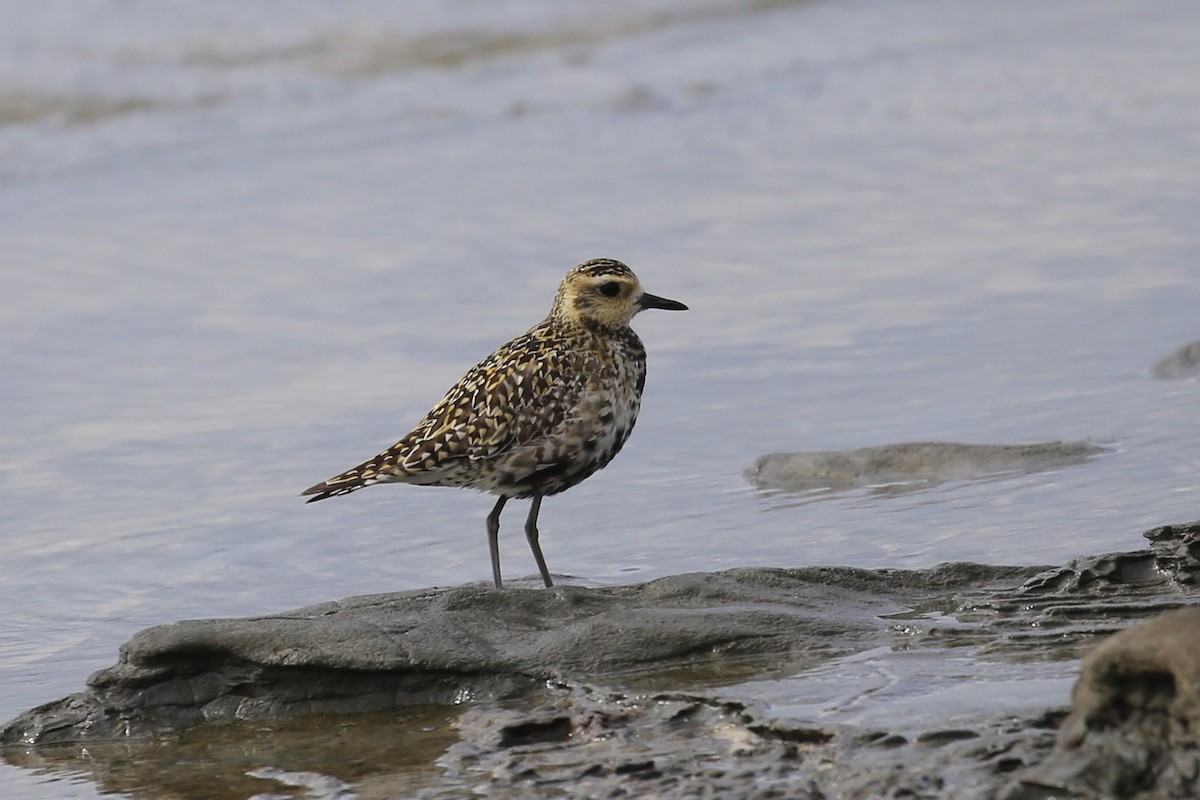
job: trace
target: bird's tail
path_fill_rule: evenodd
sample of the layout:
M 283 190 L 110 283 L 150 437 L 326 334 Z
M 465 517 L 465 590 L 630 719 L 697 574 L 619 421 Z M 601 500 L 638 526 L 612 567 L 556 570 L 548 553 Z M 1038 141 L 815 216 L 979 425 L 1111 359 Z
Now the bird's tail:
M 379 458 L 364 463 L 315 485 L 301 492 L 301 496 L 315 495 L 306 502 L 311 503 L 331 497 L 348 494 L 362 488 L 388 479 L 379 473 Z

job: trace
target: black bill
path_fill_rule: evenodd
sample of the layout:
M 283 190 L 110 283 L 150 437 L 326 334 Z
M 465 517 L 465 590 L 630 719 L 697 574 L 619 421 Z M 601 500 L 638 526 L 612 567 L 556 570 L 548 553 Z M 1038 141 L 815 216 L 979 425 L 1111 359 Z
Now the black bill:
M 680 302 L 647 293 L 643 293 L 638 302 L 639 306 L 644 309 L 683 310 L 688 310 L 687 306 Z

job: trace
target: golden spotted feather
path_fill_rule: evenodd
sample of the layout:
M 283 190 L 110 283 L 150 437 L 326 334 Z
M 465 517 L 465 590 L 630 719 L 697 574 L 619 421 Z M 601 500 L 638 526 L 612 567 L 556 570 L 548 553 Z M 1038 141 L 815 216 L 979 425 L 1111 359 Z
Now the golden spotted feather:
M 610 462 L 623 445 L 636 422 L 646 370 L 644 349 L 635 334 L 600 346 L 595 333 L 582 328 L 568 335 L 549 319 L 505 345 L 470 370 L 405 438 L 374 458 L 316 486 L 313 501 L 350 492 L 374 483 L 395 482 L 474 488 L 513 498 L 556 494 L 576 484 Z

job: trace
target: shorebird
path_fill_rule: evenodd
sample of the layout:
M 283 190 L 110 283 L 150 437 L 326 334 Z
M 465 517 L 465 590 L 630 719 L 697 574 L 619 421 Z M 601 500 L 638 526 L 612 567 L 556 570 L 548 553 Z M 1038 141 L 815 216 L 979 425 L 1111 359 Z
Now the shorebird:
M 494 494 L 499 499 L 485 520 L 494 584 L 502 587 L 498 539 L 500 514 L 509 499 L 532 499 L 524 532 L 546 588 L 554 585 L 539 544 L 537 520 L 543 498 L 573 487 L 607 465 L 627 441 L 638 416 L 646 374 L 646 354 L 642 342 L 628 324 L 643 309 L 688 310 L 685 304 L 644 292 L 635 274 L 623 263 L 609 259 L 593 259 L 570 270 L 561 281 L 549 316 L 472 367 L 409 434 L 374 458 L 301 492 L 312 502 L 350 493 L 369 485 L 392 482 L 470 488 Z

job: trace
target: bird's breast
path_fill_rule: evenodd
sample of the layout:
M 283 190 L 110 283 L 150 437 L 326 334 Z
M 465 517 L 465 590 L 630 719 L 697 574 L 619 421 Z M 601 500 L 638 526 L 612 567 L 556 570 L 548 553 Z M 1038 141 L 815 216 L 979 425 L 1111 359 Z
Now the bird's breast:
M 623 352 L 617 352 L 608 361 L 608 369 L 603 370 L 591 380 L 577 411 L 588 437 L 585 448 L 604 465 L 618 452 L 632 431 L 640 409 L 642 389 L 645 378 L 645 359 L 633 357 Z

